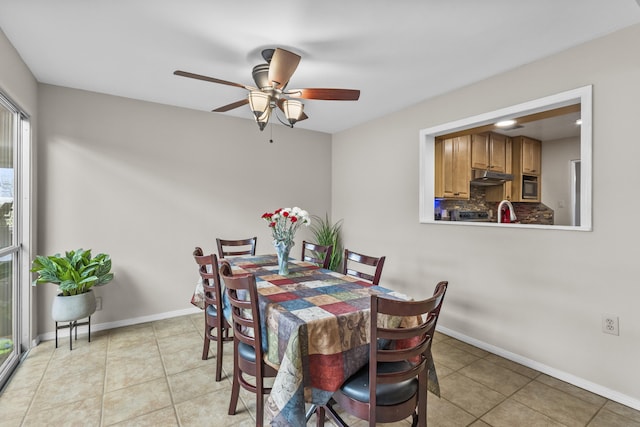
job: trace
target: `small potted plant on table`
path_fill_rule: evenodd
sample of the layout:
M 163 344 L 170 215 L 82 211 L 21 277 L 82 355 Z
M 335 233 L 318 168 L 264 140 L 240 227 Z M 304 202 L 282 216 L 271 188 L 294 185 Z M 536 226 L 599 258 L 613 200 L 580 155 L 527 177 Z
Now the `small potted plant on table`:
M 31 271 L 37 273 L 37 278 L 33 280 L 33 285 L 48 283 L 58 284 L 59 292 L 52 302 L 52 317 L 56 324 L 56 348 L 57 346 L 57 330 L 66 327 L 70 328 L 70 349 L 71 347 L 71 331 L 78 326 L 85 324 L 89 325 L 89 342 L 90 340 L 90 316 L 96 311 L 96 299 L 92 290 L 92 286 L 101 286 L 111 281 L 114 276 L 111 272 L 111 260 L 109 255 L 101 253 L 92 258 L 91 250 L 78 249 L 78 250 L 66 252 L 64 256 L 57 254 L 49 256 L 37 256 L 33 262 Z M 69 322 L 68 326 L 58 327 L 58 322 Z M 87 318 L 88 322 L 78 324 L 77 320 Z

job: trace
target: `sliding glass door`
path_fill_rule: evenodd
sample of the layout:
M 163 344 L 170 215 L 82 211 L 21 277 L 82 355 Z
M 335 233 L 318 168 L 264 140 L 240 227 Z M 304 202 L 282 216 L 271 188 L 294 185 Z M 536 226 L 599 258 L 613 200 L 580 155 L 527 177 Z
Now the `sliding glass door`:
M 0 387 L 4 384 L 12 371 L 18 363 L 22 346 L 21 340 L 20 257 L 21 238 L 20 227 L 20 185 L 21 180 L 20 153 L 21 140 L 26 136 L 28 142 L 29 126 L 28 119 L 6 98 L 0 94 Z

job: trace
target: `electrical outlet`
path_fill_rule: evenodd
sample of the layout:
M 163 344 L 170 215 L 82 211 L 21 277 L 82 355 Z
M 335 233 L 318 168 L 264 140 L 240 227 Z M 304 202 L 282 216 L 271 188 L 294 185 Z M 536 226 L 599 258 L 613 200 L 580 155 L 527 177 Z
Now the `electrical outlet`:
M 96 311 L 98 311 L 102 310 L 102 297 L 96 297 Z
M 602 314 L 602 329 L 603 333 L 611 334 L 618 336 L 619 334 L 619 321 L 618 317 L 613 315 L 607 314 Z

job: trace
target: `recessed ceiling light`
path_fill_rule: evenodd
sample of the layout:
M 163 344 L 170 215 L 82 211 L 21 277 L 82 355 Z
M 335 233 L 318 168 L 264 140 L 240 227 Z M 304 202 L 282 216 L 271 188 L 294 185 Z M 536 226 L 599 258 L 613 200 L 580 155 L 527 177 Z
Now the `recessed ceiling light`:
M 578 127 L 579 126 L 582 124 L 582 119 L 577 119 L 575 123 Z
M 512 120 L 506 120 L 500 121 L 495 124 L 495 126 L 500 127 L 507 127 L 512 126 L 516 124 L 516 120 L 510 119 Z

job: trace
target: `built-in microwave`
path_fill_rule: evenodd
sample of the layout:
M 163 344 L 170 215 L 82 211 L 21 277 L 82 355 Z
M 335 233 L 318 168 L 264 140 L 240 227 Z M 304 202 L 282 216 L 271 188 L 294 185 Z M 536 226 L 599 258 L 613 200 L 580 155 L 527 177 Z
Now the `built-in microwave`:
M 522 175 L 522 199 L 538 199 L 539 189 L 539 184 L 538 179 L 540 178 L 536 176 Z

